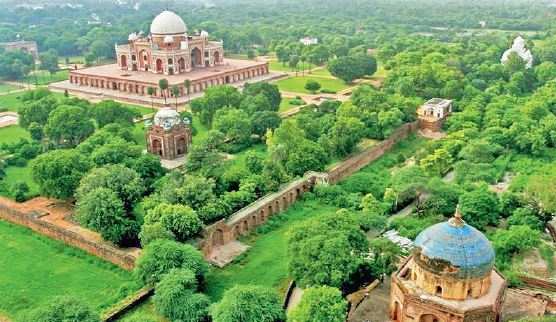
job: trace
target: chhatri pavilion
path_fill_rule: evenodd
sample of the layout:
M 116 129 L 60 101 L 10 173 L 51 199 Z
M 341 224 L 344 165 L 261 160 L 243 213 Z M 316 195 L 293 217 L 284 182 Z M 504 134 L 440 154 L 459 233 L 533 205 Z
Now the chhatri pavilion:
M 71 70 L 68 81 L 53 84 L 52 88 L 134 102 L 151 104 L 151 98 L 147 88 L 152 87 L 155 91 L 154 95 L 157 105 L 161 105 L 161 98 L 172 98 L 171 103 L 175 99 L 171 94 L 171 88 L 175 86 L 179 88 L 178 101 L 182 103 L 200 94 L 208 87 L 225 84 L 241 85 L 248 80 L 255 81 L 264 80 L 269 77 L 269 67 L 267 62 L 225 59 L 222 41 L 211 41 L 207 32 L 189 33 L 183 19 L 171 11 L 162 11 L 152 22 L 149 35 L 145 36 L 142 32 L 129 34 L 128 43 L 114 46 L 118 63 L 81 69 Z M 160 79 L 168 79 L 169 89 L 162 92 L 158 85 Z M 187 79 L 189 84 L 187 89 L 186 84 Z

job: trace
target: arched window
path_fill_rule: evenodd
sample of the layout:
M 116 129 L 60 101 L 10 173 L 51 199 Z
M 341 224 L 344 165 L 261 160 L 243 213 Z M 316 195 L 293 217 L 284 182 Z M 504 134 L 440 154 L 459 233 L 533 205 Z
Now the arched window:
M 441 286 L 437 286 L 436 289 L 436 296 L 442 296 L 442 288 Z

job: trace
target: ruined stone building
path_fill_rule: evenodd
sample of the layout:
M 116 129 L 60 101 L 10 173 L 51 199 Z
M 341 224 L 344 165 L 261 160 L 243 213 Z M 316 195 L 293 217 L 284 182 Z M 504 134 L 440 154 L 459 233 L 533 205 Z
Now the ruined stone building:
M 455 216 L 448 221 L 434 225 L 423 231 L 416 239 L 414 252 L 392 276 L 391 287 L 390 312 L 391 320 L 399 322 L 496 322 L 500 320 L 501 308 L 506 286 L 505 278 L 494 269 L 495 254 L 490 242 L 481 232 L 465 223 L 457 210 Z

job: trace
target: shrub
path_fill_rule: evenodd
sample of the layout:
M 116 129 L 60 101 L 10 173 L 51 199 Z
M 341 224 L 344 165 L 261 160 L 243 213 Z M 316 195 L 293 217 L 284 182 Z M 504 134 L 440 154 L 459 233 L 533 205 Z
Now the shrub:
M 330 94 L 335 94 L 338 92 L 336 91 L 324 88 L 320 90 L 321 93 Z
M 145 217 L 145 223 L 148 224 L 160 223 L 164 229 L 172 233 L 178 241 L 185 241 L 198 234 L 202 228 L 202 223 L 196 212 L 187 206 L 179 205 L 173 205 L 162 203 L 155 207 L 155 208 L 148 211 Z
M 152 284 L 158 282 L 164 274 L 175 268 L 184 268 L 189 269 L 194 272 L 197 279 L 200 283 L 204 280 L 204 274 L 208 271 L 208 267 L 201 253 L 191 245 L 183 244 L 174 241 L 158 239 L 148 244 L 143 251 L 141 256 L 137 261 L 135 269 L 135 273 L 138 278 L 145 283 Z
M 14 184 L 12 188 L 12 194 L 14 198 L 17 202 L 21 202 L 25 201 L 29 192 L 29 186 L 24 182 L 19 181 Z
M 52 322 L 56 321 L 71 322 L 100 322 L 99 316 L 95 313 L 87 306 L 81 302 L 75 299 L 67 297 L 58 297 L 50 300 L 48 304 L 31 312 L 25 320 L 27 321 L 40 322 Z
M 309 91 L 313 93 L 317 92 L 321 87 L 321 84 L 314 80 L 310 80 L 312 79 L 308 80 L 307 81 L 304 88 Z
M 285 315 L 278 295 L 275 291 L 259 286 L 252 286 L 244 285 L 234 287 L 225 292 L 221 301 L 214 305 L 211 311 L 213 322 L 278 322 L 285 320 Z
M 347 306 L 347 301 L 343 298 L 342 294 L 338 289 L 325 286 L 320 287 L 312 287 L 305 290 L 299 304 L 288 316 L 288 321 L 295 322 L 342 322 L 346 320 Z
M 306 104 L 304 100 L 296 98 L 294 99 L 292 99 L 288 102 L 292 105 L 294 105 L 298 106 Z
M 157 312 L 166 317 L 172 321 L 193 322 L 197 322 L 206 321 L 208 314 L 208 308 L 210 304 L 210 300 L 204 294 L 196 293 L 198 289 L 198 282 L 193 271 L 186 269 L 173 269 L 162 277 L 161 281 L 156 285 L 153 300 Z

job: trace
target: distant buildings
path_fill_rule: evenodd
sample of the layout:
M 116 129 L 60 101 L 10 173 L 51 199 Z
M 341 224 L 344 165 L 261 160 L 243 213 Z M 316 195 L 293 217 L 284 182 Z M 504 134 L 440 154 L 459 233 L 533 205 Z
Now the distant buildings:
M 452 101 L 444 99 L 437 98 L 433 98 L 425 103 L 425 104 L 418 108 L 417 112 L 420 128 L 423 130 L 429 130 L 434 132 L 438 132 L 441 130 L 442 124 L 446 118 L 452 111 Z
M 30 41 L 18 40 L 20 41 L 8 42 L 0 43 L 0 48 L 4 48 L 6 51 L 15 50 L 21 50 L 28 53 L 32 55 L 36 61 L 39 57 L 39 53 L 37 43 L 34 41 Z
M 518 55 L 525 63 L 527 68 L 532 68 L 534 59 L 532 54 L 530 50 L 526 48 L 525 40 L 519 35 L 514 41 L 510 49 L 505 51 L 501 59 L 501 64 L 506 64 L 509 59 L 511 54 L 514 53 Z
M 306 46 L 315 45 L 319 43 L 319 42 L 318 38 L 306 37 L 299 39 L 300 43 L 301 43 Z

